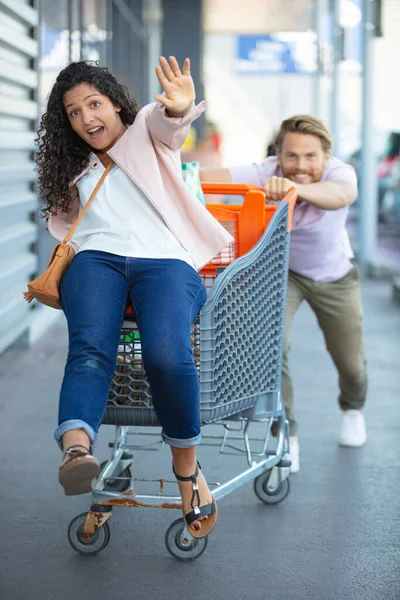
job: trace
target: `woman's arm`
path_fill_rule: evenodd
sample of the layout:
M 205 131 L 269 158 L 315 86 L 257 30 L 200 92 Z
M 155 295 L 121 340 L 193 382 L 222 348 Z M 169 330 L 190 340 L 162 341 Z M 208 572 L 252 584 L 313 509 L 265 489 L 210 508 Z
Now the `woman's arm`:
M 183 65 L 182 72 L 175 57 L 169 56 L 169 63 L 164 57 L 160 57 L 160 64 L 155 67 L 157 77 L 164 90 L 164 94 L 157 94 L 154 99 L 164 105 L 167 110 L 167 116 L 171 117 L 180 118 L 187 115 L 195 100 L 195 90 L 193 80 L 190 73 L 190 59 L 186 58 Z
M 176 150 L 180 149 L 187 137 L 191 123 L 205 110 L 204 102 L 194 106 L 195 90 L 192 78 L 190 74 L 190 59 L 185 59 L 182 72 L 175 58 L 171 56 L 168 62 L 164 57 L 160 57 L 160 66 L 156 66 L 157 77 L 165 92 L 154 97 L 158 104 L 153 106 L 147 117 L 147 123 L 151 134 L 160 141 L 171 149 Z

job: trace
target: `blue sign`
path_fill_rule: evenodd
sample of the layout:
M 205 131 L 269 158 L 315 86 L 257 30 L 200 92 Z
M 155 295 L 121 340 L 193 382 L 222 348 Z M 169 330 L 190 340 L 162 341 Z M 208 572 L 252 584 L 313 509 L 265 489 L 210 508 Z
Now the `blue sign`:
M 259 36 L 247 35 L 237 36 L 237 54 L 235 62 L 235 68 L 238 73 L 258 75 L 263 74 L 310 74 L 316 72 L 317 66 L 317 51 L 315 34 L 301 33 L 281 33 Z

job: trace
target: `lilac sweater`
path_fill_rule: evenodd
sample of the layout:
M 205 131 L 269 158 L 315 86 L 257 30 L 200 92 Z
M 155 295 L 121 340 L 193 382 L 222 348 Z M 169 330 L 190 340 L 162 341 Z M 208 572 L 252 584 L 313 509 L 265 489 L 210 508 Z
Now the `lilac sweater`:
M 335 281 L 345 276 L 353 266 L 349 259 L 354 257 L 345 226 L 349 207 L 329 211 L 314 207 L 305 202 L 298 202 L 294 212 L 290 246 L 289 269 L 303 276 L 316 281 L 327 282 Z M 275 157 L 268 157 L 261 163 L 230 168 L 232 183 L 244 183 L 262 186 L 267 178 L 274 176 L 282 177 L 283 175 Z M 356 187 L 357 181 L 354 169 L 338 159 L 331 157 L 322 173 L 321 182 L 330 181 L 351 181 Z

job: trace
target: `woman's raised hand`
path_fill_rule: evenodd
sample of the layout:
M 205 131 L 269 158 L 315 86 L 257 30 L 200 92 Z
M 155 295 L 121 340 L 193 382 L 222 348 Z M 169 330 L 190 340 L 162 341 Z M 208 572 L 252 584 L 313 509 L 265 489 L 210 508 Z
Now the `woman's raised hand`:
M 155 99 L 166 107 L 168 115 L 174 117 L 181 117 L 188 113 L 192 105 L 195 98 L 195 90 L 192 78 L 190 74 L 190 61 L 187 57 L 183 64 L 182 72 L 175 57 L 169 56 L 169 63 L 164 57 L 160 57 L 160 64 L 155 67 L 157 77 L 166 94 L 156 94 Z

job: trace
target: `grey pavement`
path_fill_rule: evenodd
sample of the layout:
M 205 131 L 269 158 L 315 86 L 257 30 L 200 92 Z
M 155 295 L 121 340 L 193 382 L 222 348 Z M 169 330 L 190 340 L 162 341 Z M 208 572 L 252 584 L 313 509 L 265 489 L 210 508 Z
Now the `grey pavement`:
M 180 599 L 313 600 L 399 600 L 400 592 L 400 308 L 392 302 L 389 282 L 367 281 L 362 283 L 365 311 L 366 348 L 370 375 L 369 400 L 365 410 L 370 440 L 362 449 L 341 449 L 337 444 L 340 417 L 336 402 L 337 390 L 336 373 L 326 352 L 314 316 L 305 305 L 295 321 L 291 359 L 297 399 L 297 414 L 300 425 L 301 472 L 291 477 L 291 493 L 279 506 L 264 506 L 256 497 L 249 483 L 219 502 L 220 518 L 205 553 L 195 563 L 183 564 L 171 558 L 164 547 L 164 534 L 170 522 L 179 516 L 178 511 L 115 508 L 111 520 L 111 543 L 96 557 L 80 557 L 68 544 L 66 532 L 70 519 L 89 508 L 89 496 L 66 498 L 58 486 L 56 474 L 61 456 L 51 436 L 56 421 L 57 399 L 66 351 L 65 327 L 61 321 L 33 349 L 13 348 L 0 358 L 0 600 L 68 600 L 140 598 Z M 209 480 L 225 480 L 231 473 L 247 468 L 241 457 L 221 455 L 213 448 L 201 448 L 200 458 Z M 167 448 L 157 452 L 138 452 L 136 476 L 170 477 L 170 460 Z M 108 458 L 107 442 L 112 439 L 113 427 L 103 427 L 96 451 L 100 459 Z

